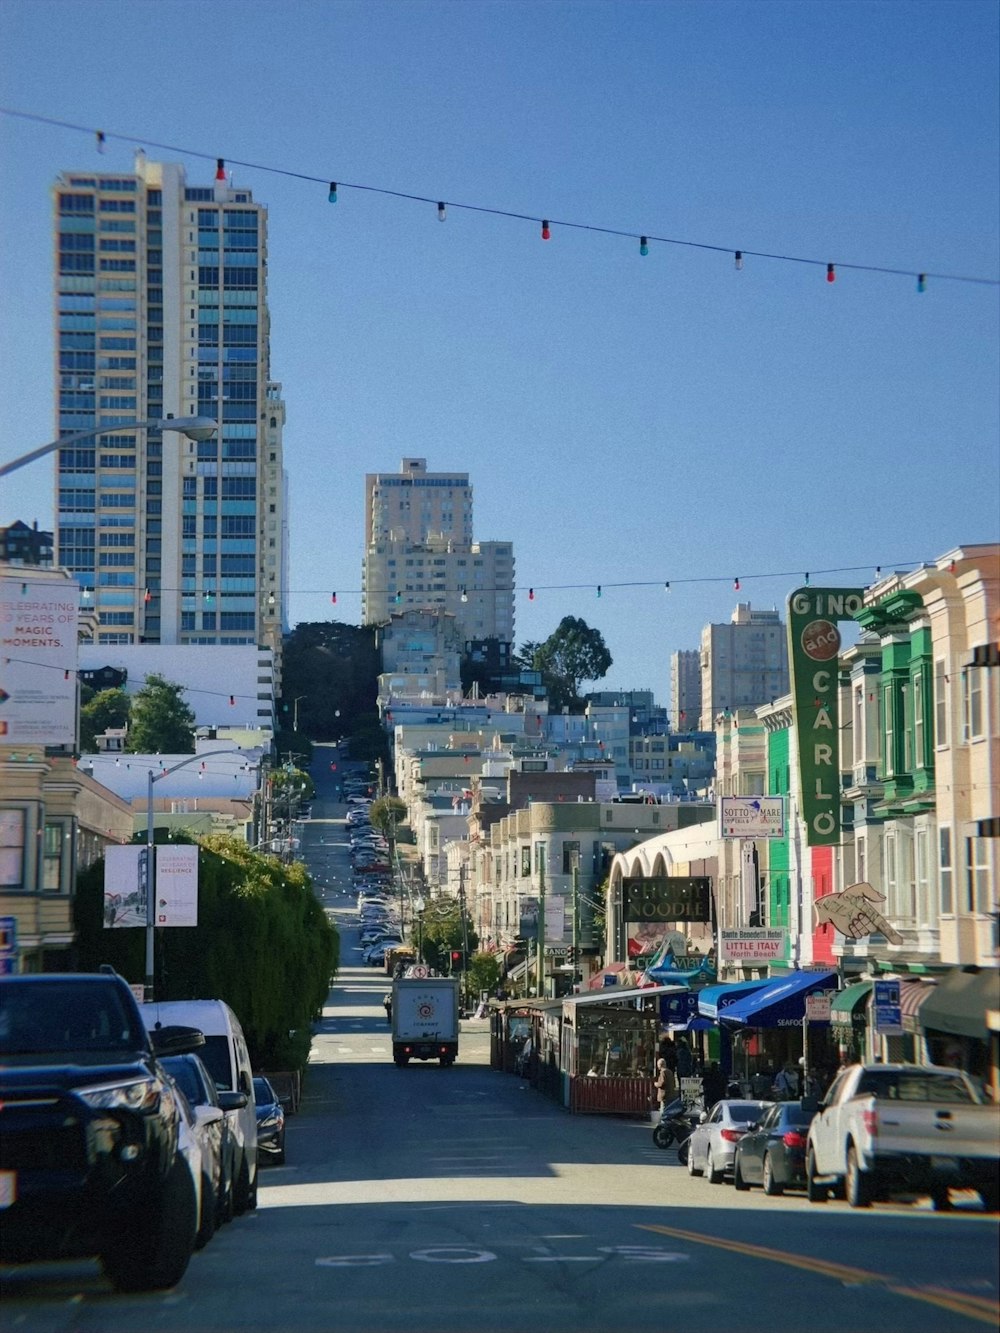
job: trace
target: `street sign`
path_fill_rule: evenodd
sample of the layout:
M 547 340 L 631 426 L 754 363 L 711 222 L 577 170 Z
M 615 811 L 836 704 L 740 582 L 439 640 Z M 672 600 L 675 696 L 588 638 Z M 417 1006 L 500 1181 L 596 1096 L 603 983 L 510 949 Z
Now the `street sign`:
M 874 981 L 875 1026 L 880 1035 L 890 1036 L 903 1034 L 901 1010 L 901 990 L 899 980 Z
M 831 998 L 829 993 L 807 995 L 805 1001 L 805 1017 L 807 1022 L 829 1022 L 831 1017 Z

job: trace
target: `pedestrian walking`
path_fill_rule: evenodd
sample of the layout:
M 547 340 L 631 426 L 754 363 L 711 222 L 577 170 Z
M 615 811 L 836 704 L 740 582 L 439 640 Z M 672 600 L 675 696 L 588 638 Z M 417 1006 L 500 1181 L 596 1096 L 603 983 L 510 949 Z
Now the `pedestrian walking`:
M 668 1105 L 676 1099 L 677 1091 L 677 1084 L 673 1071 L 669 1068 L 665 1059 L 661 1057 L 656 1062 L 656 1075 L 654 1083 L 658 1108 L 662 1114 L 663 1106 Z
M 392 993 L 387 991 L 383 998 L 383 1005 L 385 1009 L 387 1024 L 391 1025 L 392 1009 Z

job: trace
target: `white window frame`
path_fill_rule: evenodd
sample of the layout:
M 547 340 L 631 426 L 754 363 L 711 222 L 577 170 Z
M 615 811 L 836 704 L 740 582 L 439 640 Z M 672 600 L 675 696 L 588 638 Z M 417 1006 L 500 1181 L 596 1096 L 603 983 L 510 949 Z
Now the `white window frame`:
M 953 916 L 955 912 L 954 881 L 954 861 L 952 831 L 950 826 L 940 825 L 938 831 L 939 898 L 940 902 L 940 913 L 944 916 Z

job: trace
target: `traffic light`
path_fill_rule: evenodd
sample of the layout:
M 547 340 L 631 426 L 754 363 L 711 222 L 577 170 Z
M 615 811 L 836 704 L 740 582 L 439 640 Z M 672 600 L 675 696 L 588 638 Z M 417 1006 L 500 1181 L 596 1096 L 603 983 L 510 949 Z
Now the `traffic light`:
M 577 950 L 571 946 L 566 949 L 566 963 L 571 964 L 575 963 L 577 958 Z
M 450 953 L 451 969 L 452 973 L 458 972 L 464 970 L 465 966 L 465 960 L 463 950 L 453 949 Z

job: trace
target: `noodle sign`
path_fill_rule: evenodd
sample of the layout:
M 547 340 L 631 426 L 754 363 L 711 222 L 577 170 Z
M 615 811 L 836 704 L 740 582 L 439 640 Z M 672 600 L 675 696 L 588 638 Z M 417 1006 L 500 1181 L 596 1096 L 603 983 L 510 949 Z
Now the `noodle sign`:
M 651 878 L 623 878 L 623 920 L 627 922 L 673 922 L 684 921 L 709 922 L 710 881 L 708 877 L 655 877 Z
M 838 655 L 841 644 L 838 622 L 853 619 L 863 606 L 863 590 L 855 588 L 828 589 L 807 587 L 798 588 L 788 599 L 788 639 L 799 763 L 800 808 L 806 829 L 806 843 L 813 846 L 838 844 L 841 830 L 840 797 Z

